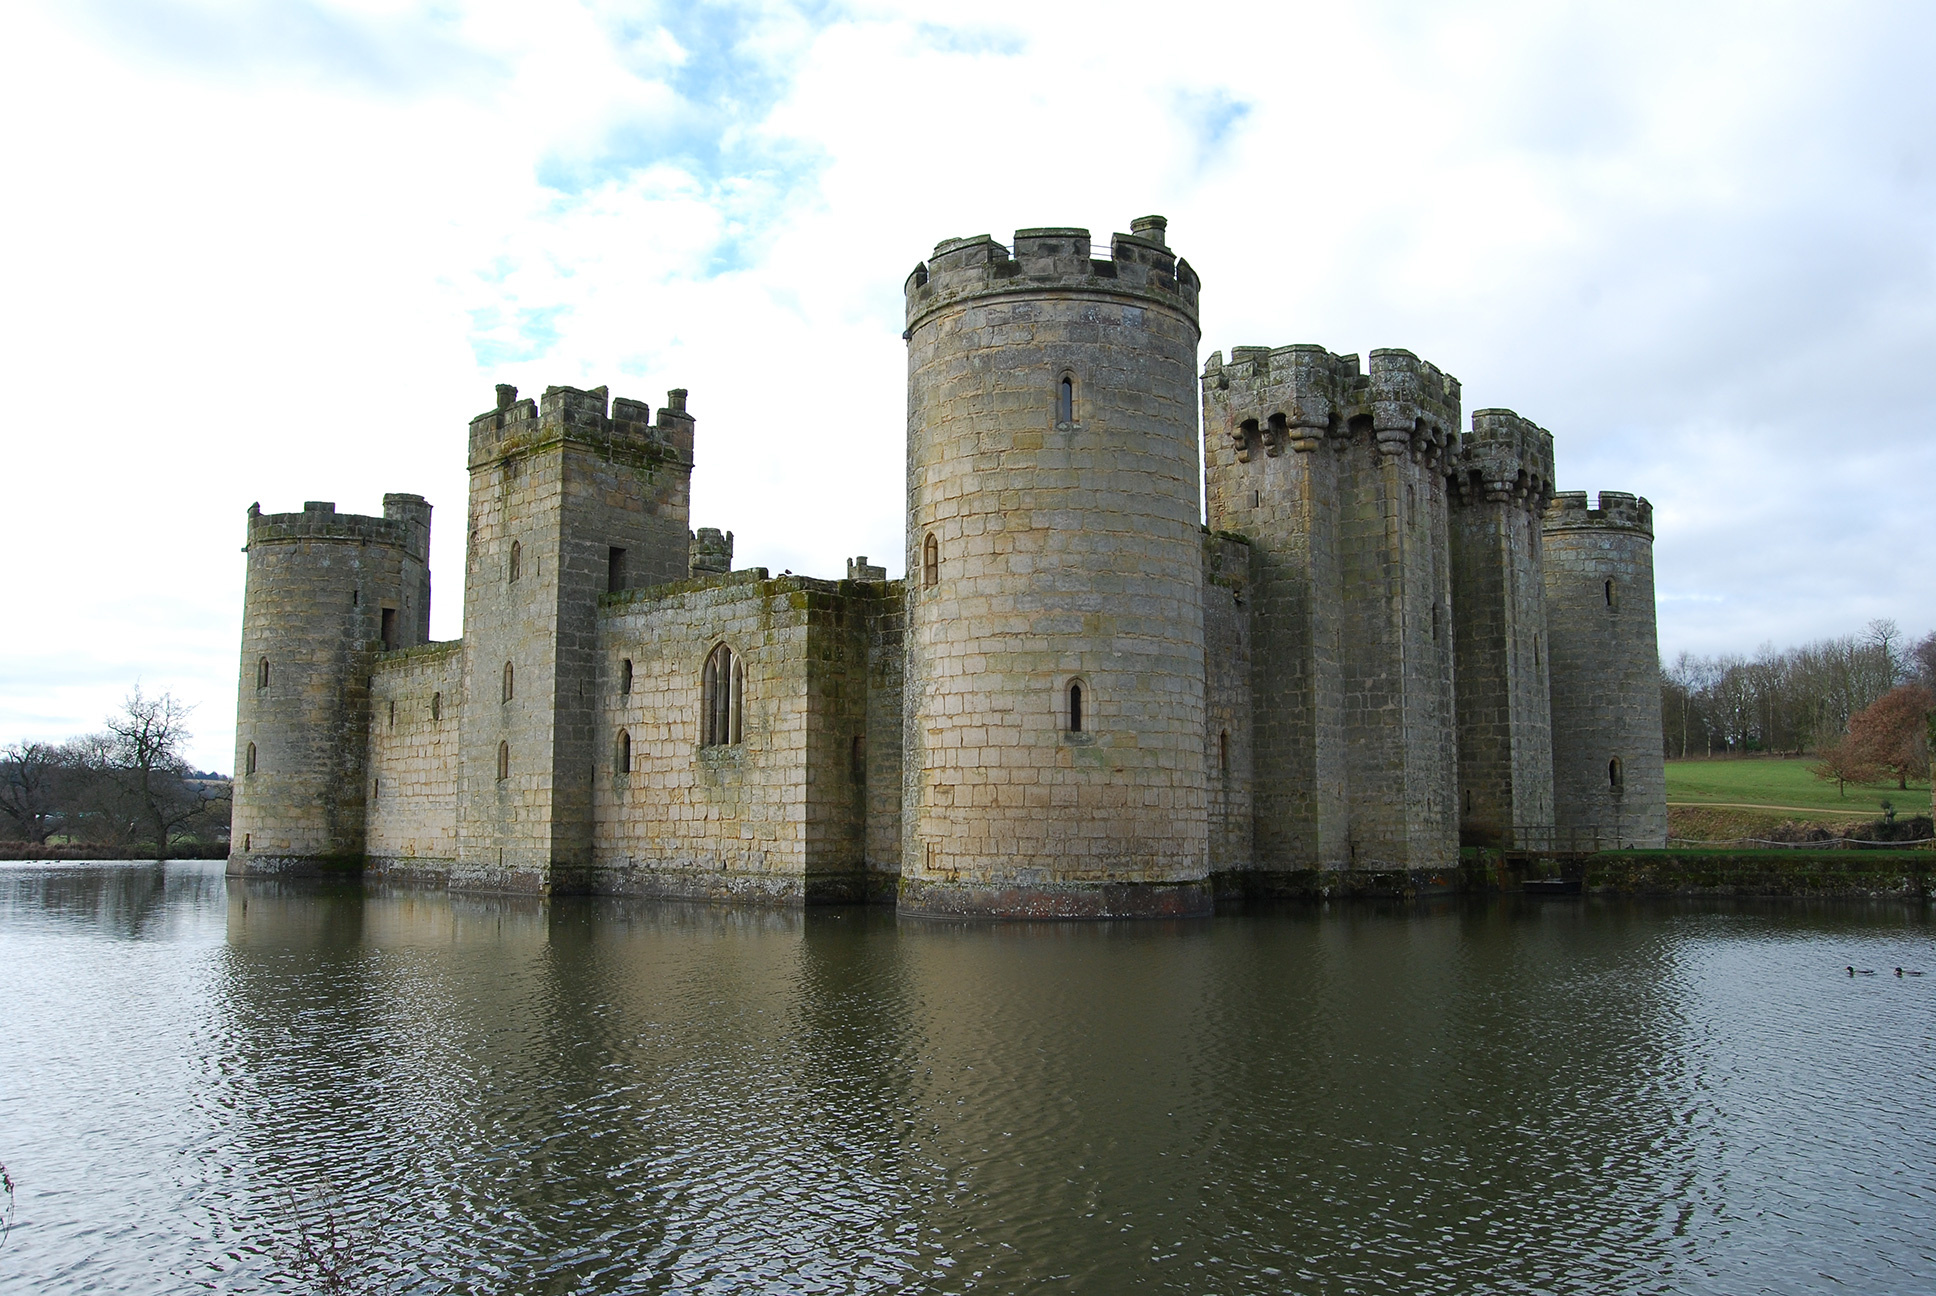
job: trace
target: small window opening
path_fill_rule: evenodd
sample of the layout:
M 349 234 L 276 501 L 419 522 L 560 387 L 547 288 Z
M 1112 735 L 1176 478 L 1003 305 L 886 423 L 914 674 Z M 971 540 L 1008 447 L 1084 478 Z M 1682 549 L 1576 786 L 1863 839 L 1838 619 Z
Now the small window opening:
M 381 787 L 381 780 L 378 778 L 373 780 L 372 793 L 372 800 L 376 799 L 380 797 Z
M 850 778 L 857 787 L 866 783 L 866 752 L 864 735 L 856 735 L 852 738 L 850 750 Z
M 508 580 L 514 582 L 520 579 L 521 573 L 521 542 L 514 540 L 511 545 L 508 564 Z
M 514 698 L 514 671 L 512 663 L 508 661 L 504 664 L 502 680 L 502 701 L 507 703 Z
M 626 774 L 631 771 L 632 759 L 632 746 L 628 730 L 621 730 L 618 735 L 615 754 L 615 771 L 620 774 Z
M 925 538 L 923 549 L 923 584 L 927 587 L 934 587 L 938 582 L 938 543 L 934 534 L 930 533 Z
M 1063 376 L 1060 381 L 1058 391 L 1057 421 L 1061 423 L 1073 423 L 1074 417 L 1073 394 L 1074 390 L 1072 376 Z
M 441 720 L 441 691 L 433 693 L 430 706 L 431 714 L 433 721 Z
M 245 833 L 244 842 L 244 853 L 248 852 L 251 848 L 252 842 L 252 833 Z
M 1465 811 L 1467 815 L 1472 814 L 1474 806 L 1474 796 L 1472 791 L 1468 789 L 1465 794 Z
M 356 607 L 360 606 L 360 589 L 353 589 L 352 594 L 352 606 Z
M 394 728 L 396 720 L 396 703 L 392 699 L 388 704 L 388 726 Z
M 266 689 L 269 682 L 269 659 L 263 656 L 258 663 L 256 685 L 258 689 Z
M 1611 793 L 1615 796 L 1620 796 L 1624 790 L 1624 770 L 1622 761 L 1616 756 L 1608 761 L 1608 774 Z
M 1069 733 L 1080 733 L 1084 731 L 1084 715 L 1083 711 L 1084 697 L 1082 684 L 1078 681 L 1070 683 L 1068 695 L 1069 715 Z
M 633 680 L 633 663 L 631 659 L 622 659 L 619 675 L 619 691 L 621 695 L 627 695 L 631 692 Z
M 1611 610 L 1617 610 L 1618 604 L 1618 595 L 1616 583 L 1613 579 L 1606 579 L 1604 586 L 1604 597 L 1606 607 Z
M 509 754 L 508 741 L 501 741 L 499 746 L 497 760 L 497 781 L 502 782 L 508 779 L 509 769 Z
M 396 624 L 397 612 L 395 608 L 386 607 L 381 609 L 380 618 L 380 637 L 383 649 L 390 652 L 396 645 Z
M 1261 499 L 1261 494 L 1260 490 L 1253 490 L 1253 508 L 1260 507 Z
M 1435 602 L 1431 609 L 1431 635 L 1434 642 L 1440 638 L 1440 608 Z
M 716 646 L 708 656 L 702 671 L 702 746 L 732 745 L 741 741 L 742 698 L 744 682 L 743 664 L 729 646 L 723 643 Z
M 1541 665 L 1541 654 L 1540 637 L 1536 632 L 1533 638 L 1533 663 L 1536 671 L 1540 669 Z
M 1229 774 L 1229 739 L 1228 730 L 1220 732 L 1219 741 L 1219 760 L 1221 773 L 1225 775 Z
M 616 592 L 627 588 L 627 571 L 626 567 L 627 549 L 619 547 L 611 547 L 608 551 L 608 592 Z
M 245 757 L 245 773 L 251 775 L 255 773 L 257 768 L 257 752 L 255 744 L 252 742 L 247 745 Z

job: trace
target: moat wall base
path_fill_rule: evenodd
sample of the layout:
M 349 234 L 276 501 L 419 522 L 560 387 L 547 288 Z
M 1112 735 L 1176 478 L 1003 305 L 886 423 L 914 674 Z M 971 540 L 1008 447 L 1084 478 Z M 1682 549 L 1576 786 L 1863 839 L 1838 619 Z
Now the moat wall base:
M 365 856 L 354 854 L 324 855 L 272 855 L 255 852 L 250 854 L 234 853 L 228 857 L 225 875 L 232 878 L 315 877 L 338 877 L 360 875 L 366 870 Z
M 1153 883 L 1048 883 L 1029 886 L 952 883 L 903 879 L 899 887 L 898 908 L 903 916 L 931 918 L 1060 919 L 1177 918 L 1211 916 L 1216 900 L 1209 882 Z

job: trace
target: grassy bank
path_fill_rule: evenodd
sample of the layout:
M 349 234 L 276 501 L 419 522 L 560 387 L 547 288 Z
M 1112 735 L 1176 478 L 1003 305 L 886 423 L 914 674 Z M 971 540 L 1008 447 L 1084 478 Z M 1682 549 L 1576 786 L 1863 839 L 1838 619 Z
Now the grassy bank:
M 1929 813 L 1932 801 L 1928 780 L 1910 780 L 1908 790 L 1898 788 L 1894 782 L 1848 785 L 1844 794 L 1835 785 L 1812 776 L 1813 757 L 1750 756 L 1733 758 L 1671 760 L 1666 763 L 1668 806 L 1715 806 L 1804 816 L 1873 819 L 1881 816 L 1880 802 L 1890 801 L 1902 817 Z

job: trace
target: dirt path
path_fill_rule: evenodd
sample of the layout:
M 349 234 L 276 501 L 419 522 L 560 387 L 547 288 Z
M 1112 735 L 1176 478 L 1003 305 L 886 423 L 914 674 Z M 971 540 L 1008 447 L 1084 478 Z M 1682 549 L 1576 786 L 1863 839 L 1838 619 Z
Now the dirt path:
M 1815 807 L 1805 807 L 1744 803 L 1669 801 L 1668 807 L 1706 808 L 1733 808 L 1763 810 L 1806 815 L 1838 815 L 1862 818 L 1880 818 L 1880 810 L 1835 809 Z

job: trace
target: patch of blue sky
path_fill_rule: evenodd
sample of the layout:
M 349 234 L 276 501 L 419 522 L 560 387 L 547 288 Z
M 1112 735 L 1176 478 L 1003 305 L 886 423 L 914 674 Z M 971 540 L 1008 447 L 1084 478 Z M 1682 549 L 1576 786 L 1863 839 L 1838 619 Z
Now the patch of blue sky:
M 984 56 L 1016 57 L 1027 51 L 1028 41 L 1023 34 L 1004 29 L 945 25 L 926 21 L 915 28 L 916 39 L 924 46 L 939 52 Z
M 1179 118 L 1188 125 L 1197 139 L 1199 161 L 1208 161 L 1221 151 L 1241 124 L 1252 112 L 1253 104 L 1221 89 L 1203 90 L 1178 90 L 1175 102 Z
M 494 305 L 470 311 L 471 325 L 469 340 L 477 364 L 485 369 L 541 359 L 549 355 L 559 342 L 558 322 L 568 308 L 560 305 L 539 308 L 515 308 L 508 311 Z

